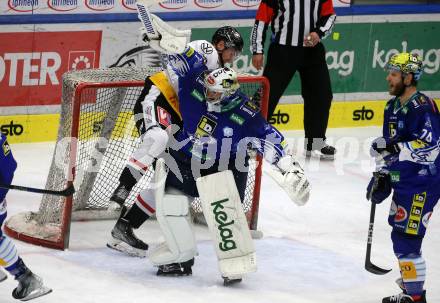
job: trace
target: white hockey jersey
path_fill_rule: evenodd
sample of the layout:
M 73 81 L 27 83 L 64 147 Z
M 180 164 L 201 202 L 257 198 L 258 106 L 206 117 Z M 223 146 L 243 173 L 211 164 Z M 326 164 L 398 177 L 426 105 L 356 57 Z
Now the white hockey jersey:
M 214 46 L 209 42 L 205 40 L 195 40 L 187 44 L 193 49 L 204 57 L 206 62 L 205 64 L 208 70 L 216 69 L 222 67 L 220 62 L 218 53 Z M 173 88 L 176 93 L 179 91 L 178 76 L 170 65 L 166 64 L 166 68 L 165 70 L 168 78 Z M 169 62 L 167 58 L 169 55 L 165 55 L 165 62 Z

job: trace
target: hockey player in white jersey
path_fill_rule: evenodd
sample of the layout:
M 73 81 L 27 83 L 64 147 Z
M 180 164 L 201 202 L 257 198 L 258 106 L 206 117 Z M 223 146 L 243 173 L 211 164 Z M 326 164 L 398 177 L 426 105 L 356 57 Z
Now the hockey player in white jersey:
M 45 295 L 51 292 L 52 290 L 44 286 L 42 279 L 31 271 L 25 264 L 19 255 L 13 242 L 2 232 L 1 227 L 7 215 L 6 200 L 7 189 L 0 188 L 0 267 L 2 267 L 14 277 L 18 282 L 18 286 L 13 290 L 12 295 L 15 299 L 26 301 Z M 17 164 L 13 157 L 12 152 L 5 136 L 0 133 L 0 184 L 10 185 L 12 181 Z M 6 274 L 0 269 L 0 282 L 7 278 Z
M 152 165 L 155 159 L 165 148 L 164 142 L 158 143 L 156 148 L 152 149 L 150 139 L 143 139 L 137 150 L 133 153 L 119 178 L 120 182 L 111 197 L 111 206 L 120 205 L 121 209 L 121 215 L 111 232 L 111 237 L 107 247 L 135 256 L 144 257 L 149 246 L 135 236 L 133 230 L 138 228 L 155 212 L 139 196 L 129 211 L 124 204 L 132 189 Z M 134 111 L 137 129 L 142 137 L 147 130 L 156 134 L 160 139 L 162 130 L 172 124 L 182 127 L 181 117 L 177 95 L 178 87 L 178 77 L 172 68 L 167 66 L 166 70 L 152 75 L 146 79 L 144 88 L 135 105 Z M 214 69 L 233 62 L 241 52 L 243 48 L 243 40 L 240 34 L 235 28 L 229 26 L 219 27 L 214 34 L 211 42 L 204 40 L 191 41 L 188 46 L 204 58 L 203 64 L 209 69 Z

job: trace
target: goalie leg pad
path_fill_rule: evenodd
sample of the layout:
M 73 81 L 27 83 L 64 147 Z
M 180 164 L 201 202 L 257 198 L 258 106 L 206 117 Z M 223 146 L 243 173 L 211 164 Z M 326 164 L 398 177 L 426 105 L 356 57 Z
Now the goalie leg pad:
M 163 159 L 157 159 L 155 176 L 156 188 L 155 194 L 156 208 L 156 216 L 166 242 L 162 244 L 151 253 L 150 258 L 151 262 L 155 265 L 163 265 L 173 263 L 182 263 L 191 259 L 197 254 L 196 243 L 189 213 L 189 199 L 183 195 L 164 195 L 165 182 L 159 182 L 165 178 L 167 173 Z
M 202 177 L 197 179 L 197 186 L 202 204 L 202 208 L 209 228 L 212 235 L 219 263 L 220 270 L 223 277 L 238 279 L 244 274 L 257 271 L 255 250 L 249 229 L 232 172 L 230 170 Z
M 195 239 L 191 224 L 191 220 L 189 214 L 189 200 L 186 196 L 178 195 L 165 195 L 161 203 L 157 204 L 156 216 L 166 241 L 161 245 L 151 254 L 150 259 L 154 265 L 163 265 L 173 263 L 180 263 L 193 259 L 197 252 Z

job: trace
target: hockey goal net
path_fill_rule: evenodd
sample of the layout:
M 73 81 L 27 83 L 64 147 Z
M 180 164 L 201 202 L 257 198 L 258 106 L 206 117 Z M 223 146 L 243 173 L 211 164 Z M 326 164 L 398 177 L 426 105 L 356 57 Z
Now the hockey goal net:
M 60 123 L 56 145 L 45 189 L 59 191 L 74 184 L 76 191 L 73 196 L 65 197 L 50 195 L 43 195 L 38 212 L 20 213 L 11 217 L 5 225 L 5 232 L 10 236 L 34 244 L 63 250 L 69 246 L 70 225 L 71 220 L 111 219 L 119 216 L 119 210 L 109 209 L 109 198 L 118 184 L 119 177 L 129 157 L 140 142 L 139 136 L 132 114 L 135 103 L 142 90 L 145 78 L 158 70 L 152 69 L 111 68 L 107 69 L 72 71 L 64 74 Z M 256 229 L 261 175 L 261 156 L 254 156 L 250 161 L 248 178 L 243 206 L 251 229 Z M 252 98 L 265 116 L 267 109 L 269 86 L 266 78 L 257 76 L 241 75 L 239 79 L 243 91 Z M 132 190 L 126 204 L 132 204 L 141 189 L 147 185 L 152 178 L 153 172 L 149 170 Z M 196 214 L 201 212 L 201 204 L 196 198 L 192 203 L 192 212 Z

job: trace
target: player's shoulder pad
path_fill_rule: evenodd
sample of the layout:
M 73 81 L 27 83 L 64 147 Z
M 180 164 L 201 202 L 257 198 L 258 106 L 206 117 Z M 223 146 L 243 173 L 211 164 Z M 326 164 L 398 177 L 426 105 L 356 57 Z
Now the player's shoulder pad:
M 245 98 L 242 97 L 243 100 L 241 105 L 240 106 L 240 110 L 248 115 L 248 116 L 253 117 L 259 113 L 260 111 L 260 109 L 258 105 L 248 98 L 247 97 Z
M 220 67 L 222 67 L 221 66 L 218 53 L 214 46 L 209 42 L 206 40 L 197 40 L 190 42 L 188 45 L 192 47 L 195 51 L 202 55 L 205 59 L 205 64 L 209 70 L 216 69 Z
M 424 94 L 420 92 L 417 92 L 416 96 L 409 102 L 408 106 L 412 109 L 418 111 L 433 111 L 433 104 L 434 100 L 433 100 Z
M 394 105 L 394 100 L 395 102 L 396 97 L 394 97 L 390 99 L 386 102 L 385 109 L 386 110 L 387 110 Z
M 11 149 L 7 141 L 5 136 L 2 135 L 4 134 L 0 134 L 0 144 L 1 148 L 0 152 L 3 152 L 3 154 L 6 158 L 11 151 Z

